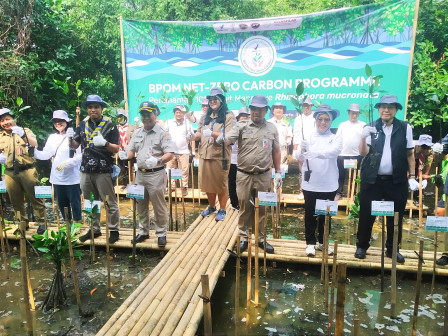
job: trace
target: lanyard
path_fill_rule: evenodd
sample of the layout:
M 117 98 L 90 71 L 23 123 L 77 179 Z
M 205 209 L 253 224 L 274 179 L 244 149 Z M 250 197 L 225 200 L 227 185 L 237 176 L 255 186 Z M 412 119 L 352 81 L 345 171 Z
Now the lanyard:
M 85 130 L 87 145 L 87 147 L 92 147 L 93 145 L 93 141 L 92 141 L 94 136 L 98 135 L 104 125 L 105 125 L 106 121 L 103 119 L 96 127 L 92 133 L 91 130 L 88 126 L 88 121 L 85 122 Z

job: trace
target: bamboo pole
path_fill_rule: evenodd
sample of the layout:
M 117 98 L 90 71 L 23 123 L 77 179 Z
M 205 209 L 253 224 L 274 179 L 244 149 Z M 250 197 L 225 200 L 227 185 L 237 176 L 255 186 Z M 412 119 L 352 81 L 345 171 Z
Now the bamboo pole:
M 211 336 L 212 334 L 212 319 L 211 312 L 210 295 L 209 280 L 209 276 L 206 274 L 202 274 L 201 277 L 202 290 L 203 302 L 204 325 L 204 335 L 207 336 Z
M 445 304 L 444 321 L 443 336 L 448 336 L 448 304 Z M 448 302 L 448 294 L 446 294 L 445 297 L 445 302 Z
M 93 212 L 93 204 L 91 204 L 91 210 L 90 217 L 91 215 L 90 224 L 90 228 L 91 236 L 90 245 L 91 259 L 91 263 L 94 263 L 96 258 L 95 257 L 95 246 L 94 227 L 93 222 L 96 220 L 94 216 L 96 215 Z M 100 213 L 100 217 L 101 219 L 101 215 Z M 100 219 L 99 220 L 100 222 Z
M 329 234 L 330 216 L 330 206 L 327 206 L 326 213 L 324 231 L 324 247 L 323 256 L 324 278 L 324 284 L 325 302 L 324 300 L 325 306 L 325 313 L 329 314 L 328 313 L 329 306 L 328 302 L 329 290 L 329 279 L 328 258 L 328 238 Z
M 354 318 L 353 323 L 354 324 L 353 331 L 353 335 L 356 336 L 360 336 L 360 322 L 359 318 Z
M 76 299 L 78 307 L 78 311 L 81 316 L 83 315 L 79 288 L 78 280 L 77 275 L 77 271 L 75 263 L 72 244 L 71 235 L 71 224 L 69 219 L 68 218 L 68 209 L 64 207 L 65 220 L 66 224 L 67 236 L 67 240 L 69 248 L 69 252 L 71 268 L 72 272 L 74 286 Z
M 136 213 L 136 200 L 135 196 L 132 200 L 132 206 L 133 226 L 132 233 L 133 237 L 132 242 L 132 264 L 135 265 L 136 259 L 136 230 L 137 226 Z
M 192 195 L 193 211 L 195 214 L 195 194 L 194 177 L 194 162 L 191 162 L 190 166 L 191 172 L 191 185 Z
M 254 305 L 257 306 L 259 305 L 259 248 L 258 244 L 259 240 L 259 200 L 257 195 L 255 198 L 255 223 L 254 227 L 255 243 L 255 254 L 254 258 L 255 276 L 254 282 L 255 280 L 254 289 Z
M 434 233 L 434 247 L 433 266 L 432 278 L 431 287 L 431 295 L 433 295 L 435 286 L 436 267 L 437 256 L 438 242 L 438 233 L 436 230 Z
M 57 225 L 58 231 L 60 227 L 60 222 L 59 207 L 58 203 L 56 203 L 55 213 L 56 215 Z
M 178 216 L 178 201 L 177 192 L 176 181 L 173 182 L 175 182 L 174 195 L 175 196 L 174 199 L 175 209 L 174 207 L 175 215 L 175 230 L 178 231 L 179 231 Z
M 118 177 L 117 175 L 116 182 L 116 183 L 114 187 L 115 187 L 116 191 L 117 202 L 118 208 L 120 205 L 120 200 L 119 195 L 120 197 L 119 188 Z M 115 158 L 115 163 L 118 167 L 118 155 L 116 155 Z
M 0 195 L 0 218 L 2 229 L 2 236 L 4 233 L 5 246 L 5 250 L 6 252 L 10 252 L 10 248 L 8 239 L 7 235 L 7 231 L 3 231 L 6 227 L 4 220 L 4 215 L 2 202 L 3 200 L 1 194 Z
M 181 231 L 185 231 L 186 225 L 186 214 L 185 207 L 184 196 L 183 191 L 182 180 L 178 180 L 179 182 L 181 193 L 182 210 L 183 214 L 183 222 L 181 227 Z
M 251 301 L 252 291 L 251 285 L 252 269 L 252 231 L 249 227 L 248 232 L 248 238 L 247 236 L 248 242 L 248 247 L 247 251 L 248 255 L 247 268 L 247 285 L 246 304 L 246 309 L 249 310 Z M 249 323 L 247 318 L 246 325 L 250 324 Z
M 385 234 L 386 216 L 383 216 L 382 219 L 381 239 L 381 292 L 384 293 L 384 265 L 385 259 L 384 255 L 385 243 Z
M 0 239 L 2 254 L 2 261 L 4 266 L 5 272 L 5 279 L 9 279 L 10 270 L 9 268 L 9 264 L 6 251 L 6 246 L 4 234 L 5 231 L 3 231 L 5 227 L 3 212 L 3 208 L 0 201 L 0 217 L 1 215 L 0 224 Z
M 422 226 L 423 216 L 423 199 L 422 178 L 422 171 L 420 171 L 419 178 L 419 228 L 423 227 Z
M 338 268 L 338 280 L 337 295 L 336 312 L 335 335 L 338 336 L 344 335 L 344 316 L 345 294 L 345 288 L 347 263 L 339 263 Z
M 172 217 L 173 212 L 172 199 L 171 180 L 171 169 L 168 169 L 168 192 L 169 210 L 169 229 L 170 231 L 174 231 L 173 224 L 173 215 Z
M 351 190 L 352 168 L 349 168 L 349 174 L 347 190 L 347 202 L 346 211 L 346 215 L 348 215 L 350 202 L 351 192 Z
M 201 204 L 201 195 L 202 191 L 201 186 L 202 188 L 201 173 L 201 166 L 199 162 L 198 169 L 198 192 L 199 190 L 198 199 L 198 210 L 200 210 Z
M 350 199 L 348 203 L 349 207 L 354 201 L 354 196 L 356 187 L 356 183 L 355 181 L 358 175 L 357 164 L 357 160 L 355 163 L 355 168 L 353 172 L 352 179 L 350 195 Z M 348 214 L 348 212 L 345 213 Z
M 410 191 L 410 205 L 409 214 L 409 218 L 412 218 L 413 209 L 414 205 L 413 201 L 414 195 L 414 191 Z
M 266 251 L 267 237 L 267 233 L 266 231 L 268 211 L 267 210 L 267 206 L 265 206 L 264 220 L 263 231 L 263 237 L 264 235 L 263 241 L 264 247 L 263 256 L 264 260 L 263 271 L 264 276 L 266 277 L 267 271 L 267 255 Z
M 332 325 L 333 327 L 334 306 L 334 300 L 336 284 L 336 275 L 337 262 L 338 244 L 338 240 L 334 240 L 334 250 L 332 268 L 331 287 L 330 302 L 329 317 L 329 321 L 327 335 L 331 335 Z
M 422 274 L 423 242 L 423 240 L 420 240 L 419 251 L 419 259 L 417 277 L 416 290 L 415 288 L 416 293 L 415 297 L 412 324 L 412 336 L 418 335 L 417 334 L 417 329 L 416 331 L 417 325 L 418 311 L 420 295 L 421 284 Z
M 281 234 L 280 217 L 280 212 L 281 200 L 282 186 L 280 186 L 277 190 L 277 198 L 276 217 L 276 236 L 277 238 L 281 238 Z
M 128 94 L 127 87 L 127 80 L 126 67 L 125 48 L 123 32 L 122 16 L 119 17 L 120 25 L 120 33 L 121 49 L 121 53 L 122 73 L 123 85 L 125 104 L 125 109 L 128 113 L 129 116 Z
M 240 237 L 239 234 L 237 238 L 236 249 L 237 253 L 236 262 L 236 270 L 235 291 L 235 314 L 234 318 L 235 326 L 235 336 L 238 336 L 239 332 L 238 333 L 239 319 L 239 307 L 240 285 L 240 266 L 241 268 L 240 262 L 241 264 L 240 257 Z
M 438 189 L 437 185 L 434 185 L 435 201 L 434 207 L 435 211 L 434 215 L 437 216 L 438 200 Z M 438 173 L 438 167 L 436 167 L 435 170 L 435 174 L 437 177 Z
M 110 290 L 111 286 L 111 282 L 110 261 L 110 247 L 109 238 L 110 234 L 109 229 L 109 195 L 106 195 L 105 209 L 106 211 L 106 258 L 107 278 L 107 288 L 109 292 Z
M 276 232 L 277 234 L 276 221 L 275 210 L 275 206 L 271 206 L 271 218 L 272 234 L 273 238 L 278 238 Z M 274 183 L 272 180 L 271 182 L 271 189 L 272 191 L 274 187 Z M 277 205 L 278 207 L 278 204 Z
M 394 230 L 393 239 L 392 258 L 391 281 L 391 310 L 390 309 L 391 314 L 390 317 L 394 319 L 396 318 L 396 302 L 397 282 L 396 271 L 397 259 L 398 245 L 399 217 L 399 213 L 395 211 L 394 216 Z

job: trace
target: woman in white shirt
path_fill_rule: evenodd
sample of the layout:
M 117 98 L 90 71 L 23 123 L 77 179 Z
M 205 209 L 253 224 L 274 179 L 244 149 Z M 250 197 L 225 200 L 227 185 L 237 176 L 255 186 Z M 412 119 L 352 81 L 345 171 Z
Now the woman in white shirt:
M 314 134 L 307 140 L 302 140 L 301 145 L 301 152 L 297 151 L 296 157 L 302 164 L 302 177 L 301 186 L 303 191 L 305 202 L 305 234 L 307 246 L 306 253 L 309 256 L 315 256 L 316 234 L 316 227 L 318 231 L 318 243 L 317 248 L 323 251 L 323 237 L 325 216 L 321 215 L 315 216 L 316 199 L 333 200 L 336 194 L 338 187 L 338 175 L 337 158 L 342 149 L 342 138 L 333 134 L 330 130 L 331 123 L 339 115 L 339 111 L 330 107 L 330 105 L 321 104 L 314 113 L 314 117 L 316 121 L 316 126 Z M 329 255 L 334 252 L 329 247 Z
M 69 219 L 78 222 L 82 221 L 81 210 L 81 201 L 80 174 L 79 170 L 82 158 L 80 147 L 76 150 L 70 148 L 68 139 L 66 135 L 66 131 L 71 125 L 71 120 L 65 111 L 61 110 L 57 110 L 53 112 L 52 123 L 56 133 L 50 135 L 44 147 L 41 151 L 35 150 L 35 158 L 39 160 L 46 160 L 53 159 L 50 177 L 50 183 L 53 184 L 55 196 L 63 218 L 65 219 L 64 208 L 68 208 L 68 213 Z

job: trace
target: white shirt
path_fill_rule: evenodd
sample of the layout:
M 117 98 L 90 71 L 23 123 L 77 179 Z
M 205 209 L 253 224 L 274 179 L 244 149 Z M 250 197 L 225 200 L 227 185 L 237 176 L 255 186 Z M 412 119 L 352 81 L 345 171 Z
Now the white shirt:
M 296 116 L 294 124 L 293 140 L 293 144 L 296 145 L 297 143 L 299 150 L 300 148 L 300 144 L 302 140 L 302 118 L 303 120 L 303 132 L 305 140 L 308 140 L 315 132 L 315 119 L 313 116 L 313 112 L 309 115 L 302 114 L 302 116 L 298 115 Z
M 339 186 L 338 182 L 339 174 L 337 163 L 337 158 L 341 151 L 342 147 L 342 138 L 333 134 L 321 135 L 316 133 L 308 140 L 309 144 L 309 152 L 315 152 L 319 154 L 317 158 L 308 160 L 309 164 L 308 168 L 306 159 L 303 161 L 302 172 L 302 181 L 301 185 L 303 190 L 318 192 L 332 192 L 337 190 Z M 305 171 L 312 170 L 310 180 L 305 183 Z
M 81 145 L 76 150 L 73 158 L 69 158 L 69 148 L 68 139 L 64 133 L 64 135 L 55 133 L 50 135 L 42 151 L 35 150 L 34 157 L 39 160 L 50 160 L 53 156 L 53 161 L 50 176 L 50 183 L 60 185 L 72 185 L 80 183 L 80 168 L 82 156 L 81 151 Z M 67 167 L 60 172 L 55 168 L 64 161 L 67 161 Z
M 231 158 L 231 164 L 237 164 L 238 152 L 238 141 L 237 141 L 232 145 Z
M 360 121 L 352 122 L 349 120 L 340 124 L 336 134 L 337 135 L 342 137 L 343 145 L 342 150 L 339 156 L 359 156 L 359 145 L 363 128 L 365 126 L 365 122 Z
M 270 122 L 274 124 L 277 128 L 278 133 L 279 135 L 279 139 L 280 147 L 284 147 L 288 145 L 287 142 L 287 137 L 293 138 L 292 137 L 292 128 L 290 124 L 286 122 L 282 119 L 278 120 L 274 117 L 268 120 L 268 122 Z
M 174 154 L 189 154 L 188 144 L 186 138 L 188 134 L 191 135 L 193 134 L 193 130 L 190 122 L 184 119 L 184 123 L 178 123 L 174 118 L 166 121 L 165 125 L 165 129 L 171 134 L 172 140 L 176 145 L 177 149 Z
M 380 165 L 378 171 L 378 175 L 393 175 L 392 156 L 390 143 L 391 139 L 391 136 L 393 128 L 393 123 L 389 128 L 384 122 L 382 128 L 385 135 L 385 140 Z M 407 149 L 413 149 L 414 147 L 412 129 L 410 125 L 411 124 L 407 124 L 406 135 L 406 145 Z M 371 138 L 369 135 L 366 139 L 367 146 L 371 144 Z

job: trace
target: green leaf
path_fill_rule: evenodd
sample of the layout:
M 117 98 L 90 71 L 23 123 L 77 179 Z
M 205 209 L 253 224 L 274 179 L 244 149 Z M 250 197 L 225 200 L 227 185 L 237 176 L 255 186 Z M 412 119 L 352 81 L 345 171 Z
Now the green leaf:
M 365 66 L 365 72 L 366 76 L 370 77 L 372 75 L 372 71 L 371 67 L 367 64 Z
M 21 97 L 17 97 L 16 102 L 18 107 L 19 106 L 20 107 L 23 103 L 23 99 Z
M 301 82 L 296 86 L 296 93 L 298 97 L 302 95 L 304 91 L 304 84 L 305 83 Z
M 46 253 L 50 251 L 50 249 L 46 247 L 38 247 L 37 249 L 42 252 Z

